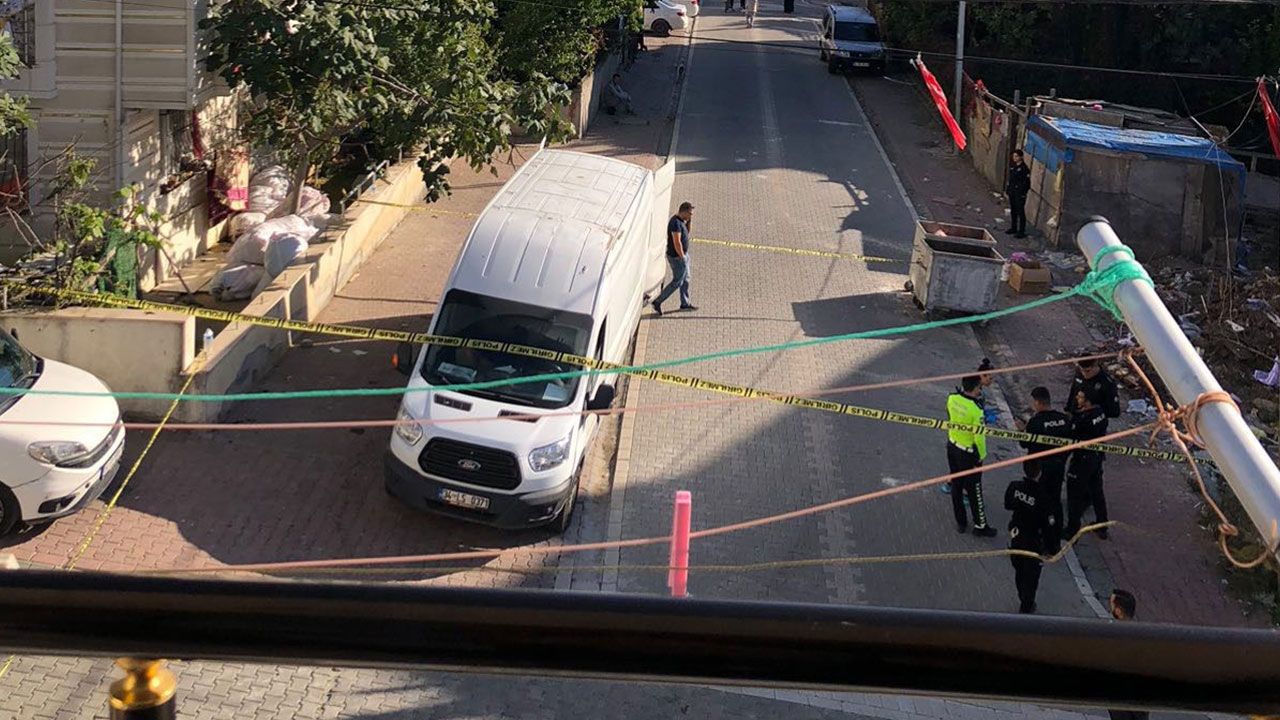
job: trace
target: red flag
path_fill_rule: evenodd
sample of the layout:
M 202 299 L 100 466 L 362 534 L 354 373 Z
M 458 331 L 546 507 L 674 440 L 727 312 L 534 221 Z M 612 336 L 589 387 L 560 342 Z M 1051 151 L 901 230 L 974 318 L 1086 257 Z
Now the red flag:
M 917 58 L 915 63 L 920 72 L 925 83 L 931 94 L 936 106 L 949 130 L 957 146 L 961 150 L 965 149 L 967 142 L 965 135 L 948 107 L 947 98 L 934 75 L 929 71 L 922 60 Z
M 1261 98 L 1263 112 L 1273 150 L 1277 157 L 1280 157 L 1280 117 L 1272 103 L 1266 88 L 1265 78 L 1259 77 L 1258 82 L 1258 91 Z

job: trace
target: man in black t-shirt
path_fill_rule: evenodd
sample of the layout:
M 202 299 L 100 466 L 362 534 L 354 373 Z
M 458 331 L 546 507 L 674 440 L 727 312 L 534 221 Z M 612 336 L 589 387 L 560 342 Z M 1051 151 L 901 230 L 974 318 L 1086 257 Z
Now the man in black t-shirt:
M 652 302 L 652 306 L 659 317 L 663 314 L 661 304 L 678 288 L 680 292 L 681 310 L 697 310 L 690 300 L 689 289 L 690 272 L 689 267 L 689 252 L 692 217 L 694 206 L 689 202 L 682 202 L 678 211 L 669 221 L 666 232 L 667 246 L 666 256 L 672 272 L 672 279 Z

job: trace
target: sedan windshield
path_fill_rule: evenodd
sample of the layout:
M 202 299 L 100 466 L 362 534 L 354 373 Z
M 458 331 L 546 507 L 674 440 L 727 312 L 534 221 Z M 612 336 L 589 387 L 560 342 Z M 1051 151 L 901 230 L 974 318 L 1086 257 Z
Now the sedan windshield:
M 0 388 L 30 388 L 39 374 L 39 361 L 22 347 L 6 332 L 0 331 Z M 20 395 L 0 395 L 0 411 L 2 411 L 20 397 Z
M 441 307 L 434 333 L 440 335 L 519 344 L 548 350 L 584 355 L 592 326 L 590 317 L 489 297 L 455 289 L 448 293 Z M 459 348 L 431 345 L 421 369 L 424 379 L 434 385 L 473 383 L 574 371 L 582 368 L 552 360 L 470 348 Z M 579 381 L 577 377 L 464 391 L 468 394 L 516 404 L 547 408 L 559 408 L 568 405 L 575 395 Z
M 878 42 L 879 38 L 877 25 L 870 23 L 842 22 L 835 22 L 834 39 L 838 41 L 861 42 Z

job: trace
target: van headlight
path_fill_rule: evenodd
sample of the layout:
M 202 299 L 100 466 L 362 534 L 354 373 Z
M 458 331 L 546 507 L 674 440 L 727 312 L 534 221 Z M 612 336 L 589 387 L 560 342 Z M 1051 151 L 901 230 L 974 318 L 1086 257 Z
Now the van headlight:
M 556 442 L 536 448 L 529 455 L 528 460 L 531 467 L 536 473 L 554 468 L 561 464 L 568 458 L 571 436 L 567 436 Z
M 65 466 L 74 465 L 88 458 L 92 451 L 81 443 L 70 441 L 41 441 L 28 444 L 28 453 L 33 459 L 48 464 L 58 466 Z
M 414 445 L 421 440 L 423 433 L 422 425 L 418 424 L 416 419 L 402 404 L 397 417 L 397 423 L 394 430 L 395 434 L 410 446 Z
M 837 57 L 846 58 L 850 57 L 850 52 L 842 50 L 836 50 L 832 53 Z

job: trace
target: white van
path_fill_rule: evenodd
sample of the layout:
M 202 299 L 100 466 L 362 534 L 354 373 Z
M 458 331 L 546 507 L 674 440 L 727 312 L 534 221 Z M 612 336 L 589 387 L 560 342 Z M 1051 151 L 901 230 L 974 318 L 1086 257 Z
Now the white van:
M 481 214 L 461 250 L 431 325 L 432 334 L 526 345 L 616 362 L 624 362 L 646 299 L 662 285 L 674 162 L 655 172 L 623 161 L 563 150 L 541 150 L 516 173 Z M 567 528 L 577 495 L 582 462 L 599 422 L 596 415 L 564 414 L 531 420 L 496 418 L 606 408 L 613 402 L 616 375 L 502 386 L 484 390 L 424 392 L 425 388 L 579 370 L 579 366 L 485 350 L 429 345 L 415 358 L 407 344 L 397 353 L 397 365 L 411 377 L 399 414 L 400 420 L 494 418 L 490 421 L 397 425 L 384 463 L 388 492 L 421 509 L 510 529 L 550 524 L 560 533 Z
M 0 396 L 0 494 L 0 536 L 12 532 L 19 523 L 37 524 L 75 513 L 101 495 L 118 470 L 125 441 L 115 398 L 24 394 L 4 394 Z M 0 331 L 0 387 L 96 393 L 110 392 L 97 377 L 77 368 L 38 357 L 25 350 L 9 332 Z M 79 425 L 41 424 L 60 421 L 85 424 Z

